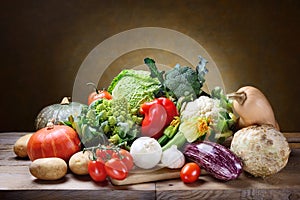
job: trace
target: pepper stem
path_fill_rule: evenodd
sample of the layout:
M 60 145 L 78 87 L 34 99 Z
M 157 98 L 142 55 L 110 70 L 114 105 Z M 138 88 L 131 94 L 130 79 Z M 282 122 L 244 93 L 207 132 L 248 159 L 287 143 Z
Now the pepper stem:
M 247 98 L 247 96 L 245 92 L 232 92 L 234 93 L 227 94 L 227 96 L 228 98 L 236 101 L 241 105 L 243 105 L 243 104 Z

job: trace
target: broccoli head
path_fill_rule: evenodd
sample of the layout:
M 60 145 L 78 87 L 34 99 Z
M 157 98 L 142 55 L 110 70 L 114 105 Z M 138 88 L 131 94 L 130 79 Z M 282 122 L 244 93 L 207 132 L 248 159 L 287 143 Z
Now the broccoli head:
M 199 57 L 200 61 L 195 70 L 190 67 L 186 66 L 181 67 L 178 63 L 173 69 L 166 72 L 158 70 L 153 59 L 148 58 L 144 59 L 145 65 L 146 63 L 150 70 L 152 78 L 157 78 L 161 84 L 162 89 L 164 90 L 166 94 L 170 94 L 177 99 L 181 97 L 191 97 L 194 99 L 199 96 L 202 91 L 201 89 L 205 81 L 204 75 L 208 72 L 207 67 L 206 69 L 207 60 L 200 56 Z
M 182 67 L 181 66 L 177 64 L 173 69 L 166 72 L 165 77 L 165 81 L 164 83 L 167 88 L 173 92 L 177 99 L 178 98 L 182 96 L 187 96 L 191 95 L 195 98 L 199 95 L 200 91 L 200 90 L 202 86 L 198 80 L 198 76 L 196 71 L 195 70 L 191 68 L 186 66 Z

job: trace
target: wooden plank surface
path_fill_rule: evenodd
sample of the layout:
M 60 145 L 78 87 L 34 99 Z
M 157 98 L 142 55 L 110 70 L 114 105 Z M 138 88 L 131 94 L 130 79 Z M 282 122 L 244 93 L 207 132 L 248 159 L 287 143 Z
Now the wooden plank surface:
M 27 133 L 0 133 L 0 199 L 64 199 L 118 199 L 116 198 L 125 199 L 155 199 L 155 183 L 146 183 L 133 185 L 117 186 L 112 185 L 109 181 L 102 183 L 94 183 L 89 176 L 78 176 L 69 172 L 63 179 L 55 181 L 44 181 L 35 179 L 30 173 L 29 170 L 30 161 L 27 159 L 20 159 L 16 157 L 13 151 L 13 145 L 17 139 Z
M 158 169 L 148 170 L 143 170 L 146 172 L 135 172 L 135 170 L 133 170 L 125 180 L 119 180 L 111 179 L 112 184 L 117 185 L 126 185 L 137 184 L 141 183 L 158 181 L 165 180 L 176 179 L 180 178 L 180 169 L 156 168 Z
M 109 182 L 101 183 L 92 182 L 89 176 L 77 176 L 69 172 L 64 179 L 56 181 L 44 181 L 38 180 L 31 176 L 28 169 L 30 161 L 26 159 L 20 159 L 15 156 L 12 150 L 13 145 L 17 139 L 27 133 L 0 133 L 0 199 L 21 199 L 38 199 L 110 199 L 175 199 L 300 199 L 300 149 L 293 149 L 287 166 L 282 171 L 277 174 L 264 179 L 252 177 L 244 173 L 236 180 L 225 182 L 216 180 L 206 173 L 203 173 L 197 182 L 192 184 L 185 184 L 179 179 L 159 181 L 148 183 L 116 186 Z M 287 133 L 285 135 L 290 143 L 298 145 L 300 133 Z
M 159 182 L 157 182 L 156 187 L 157 199 L 230 199 L 300 199 L 300 149 L 293 149 L 287 166 L 283 170 L 276 174 L 263 179 L 264 178 L 256 178 L 244 172 L 238 179 L 226 182 L 219 181 L 206 174 L 202 175 L 197 182 L 190 184 L 185 184 L 179 180 L 174 180 Z

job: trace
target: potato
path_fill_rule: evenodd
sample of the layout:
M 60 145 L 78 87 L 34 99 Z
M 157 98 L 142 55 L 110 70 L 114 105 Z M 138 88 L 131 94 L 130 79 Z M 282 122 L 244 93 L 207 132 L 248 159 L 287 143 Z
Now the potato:
M 52 157 L 48 158 L 42 158 L 34 160 L 31 164 L 29 168 L 31 174 L 35 177 L 42 180 L 57 180 L 65 176 L 67 172 L 67 164 L 63 159 L 55 157 Z
M 71 171 L 75 174 L 80 175 L 87 175 L 88 173 L 88 163 L 90 159 L 89 160 L 90 153 L 89 151 L 85 151 L 83 154 L 83 151 L 81 151 L 74 154 L 73 155 L 70 159 L 69 162 L 69 167 Z
M 18 139 L 15 143 L 13 147 L 14 153 L 19 157 L 24 158 L 28 157 L 27 150 L 27 144 L 30 138 L 33 134 L 27 134 L 23 136 Z

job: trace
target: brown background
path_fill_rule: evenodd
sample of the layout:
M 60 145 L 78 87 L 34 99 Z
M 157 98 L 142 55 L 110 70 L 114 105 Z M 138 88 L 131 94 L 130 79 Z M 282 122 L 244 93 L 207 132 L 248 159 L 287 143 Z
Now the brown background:
M 230 0 L 211 1 L 207 0 L 165 1 L 115 1 L 102 0 L 95 1 L 89 0 L 57 1 L 51 0 L 47 1 L 33 0 L 15 1 L 5 0 L 1 1 L 0 14 L 1 30 L 0 34 L 1 50 L 1 78 L 0 131 L 33 131 L 33 123 L 37 114 L 44 106 L 58 102 L 64 96 L 71 96 L 75 78 L 78 70 L 83 61 L 93 48 L 106 39 L 120 32 L 139 27 L 160 27 L 172 29 L 181 32 L 194 39 L 204 47 L 219 67 L 227 92 L 232 92 L 244 85 L 253 85 L 259 87 L 266 95 L 270 101 L 283 131 L 300 131 L 299 89 L 300 45 L 300 32 L 300 1 L 295 0 L 281 1 L 236 1 Z

